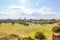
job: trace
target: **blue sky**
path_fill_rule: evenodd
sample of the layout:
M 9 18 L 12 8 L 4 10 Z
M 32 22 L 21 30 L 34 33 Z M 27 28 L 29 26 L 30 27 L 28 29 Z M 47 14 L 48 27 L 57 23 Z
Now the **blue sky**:
M 25 18 L 26 17 L 28 19 L 48 19 L 49 18 L 50 19 L 55 18 L 56 19 L 60 19 L 60 0 L 0 0 L 0 19 L 9 19 L 7 18 L 14 19 Z

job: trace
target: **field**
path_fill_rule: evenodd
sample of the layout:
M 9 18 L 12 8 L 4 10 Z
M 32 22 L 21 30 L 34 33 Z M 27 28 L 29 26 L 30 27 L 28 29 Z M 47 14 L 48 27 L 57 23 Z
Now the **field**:
M 10 24 L 12 23 L 6 23 L 8 24 L 2 23 L 0 26 L 0 37 L 1 35 L 10 34 L 17 34 L 22 37 L 26 37 L 31 36 L 33 39 L 36 32 L 43 32 L 45 35 L 47 39 L 47 40 L 51 40 L 52 38 L 52 33 L 53 33 L 51 29 L 53 29 L 51 28 L 57 25 L 57 23 L 51 24 L 39 25 L 41 24 L 31 24 L 28 26 L 26 26 L 16 23 L 13 25 Z

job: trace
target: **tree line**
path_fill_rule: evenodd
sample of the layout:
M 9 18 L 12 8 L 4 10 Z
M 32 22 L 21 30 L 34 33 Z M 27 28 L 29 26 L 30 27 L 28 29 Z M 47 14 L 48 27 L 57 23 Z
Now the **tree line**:
M 18 23 L 23 25 L 27 25 L 28 27 L 29 23 L 38 24 L 52 24 L 60 21 L 60 20 L 52 19 L 47 20 L 49 19 L 38 19 L 40 20 L 34 19 L 0 19 L 0 24 L 3 23 L 12 23 L 13 26 L 15 24 L 13 23 Z

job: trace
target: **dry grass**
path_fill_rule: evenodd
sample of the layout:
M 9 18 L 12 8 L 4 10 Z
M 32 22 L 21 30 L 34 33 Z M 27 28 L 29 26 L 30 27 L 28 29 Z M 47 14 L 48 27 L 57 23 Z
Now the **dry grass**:
M 22 37 L 26 37 L 31 36 L 33 39 L 36 32 L 43 32 L 46 36 L 47 40 L 51 40 L 52 34 L 52 30 L 51 32 L 52 27 L 56 26 L 58 24 L 47 24 L 45 25 L 35 24 L 27 26 L 21 25 L 22 24 L 17 24 L 17 23 L 13 25 L 10 24 L 12 23 L 8 23 L 6 24 L 2 23 L 0 26 L 0 32 L 3 32 L 9 34 L 17 34 L 21 36 Z

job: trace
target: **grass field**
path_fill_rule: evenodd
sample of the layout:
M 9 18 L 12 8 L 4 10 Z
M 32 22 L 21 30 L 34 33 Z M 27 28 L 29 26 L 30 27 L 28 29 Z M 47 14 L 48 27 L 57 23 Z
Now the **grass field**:
M 8 24 L 2 23 L 0 26 L 0 35 L 3 35 L 3 33 L 9 34 L 17 34 L 21 36 L 22 37 L 26 37 L 31 36 L 33 39 L 36 32 L 43 32 L 45 35 L 47 39 L 47 40 L 51 40 L 52 38 L 52 33 L 53 33 L 51 29 L 53 29 L 51 28 L 57 25 L 56 23 L 54 24 L 48 24 L 42 25 L 38 24 L 34 24 L 27 26 L 26 26 L 19 24 L 15 23 L 14 25 L 11 25 L 11 23 L 6 23 Z M 4 35 L 5 35 L 6 34 L 4 34 Z

